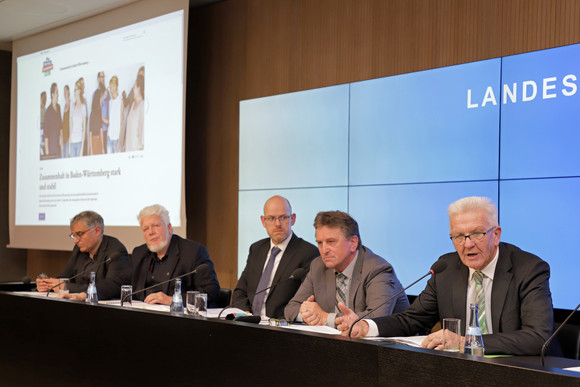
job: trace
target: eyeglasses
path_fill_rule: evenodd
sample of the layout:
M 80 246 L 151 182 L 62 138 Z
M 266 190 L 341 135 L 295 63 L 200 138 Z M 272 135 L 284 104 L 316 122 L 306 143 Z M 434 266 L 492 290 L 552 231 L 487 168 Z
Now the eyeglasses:
M 494 226 L 488 230 L 484 232 L 476 232 L 468 235 L 464 235 L 450 236 L 450 238 L 454 244 L 460 245 L 464 244 L 467 238 L 469 238 L 472 242 L 477 243 L 482 241 L 489 232 L 493 230 L 493 229 L 498 226 Z
M 274 223 L 278 220 L 281 223 L 287 222 L 290 218 L 292 216 L 284 215 L 283 216 L 277 217 L 270 216 L 264 218 L 264 221 L 268 223 Z
M 93 227 L 90 228 L 84 231 L 79 231 L 75 233 L 72 233 L 68 236 L 72 239 L 79 238 L 80 240 L 84 234 L 93 229 L 95 228 Z

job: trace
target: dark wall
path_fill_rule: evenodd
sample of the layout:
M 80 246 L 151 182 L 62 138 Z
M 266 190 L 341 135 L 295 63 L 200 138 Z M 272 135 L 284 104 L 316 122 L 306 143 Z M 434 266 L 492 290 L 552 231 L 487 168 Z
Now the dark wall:
M 12 53 L 7 51 L 0 51 L 0 85 L 4 85 L 0 89 L 0 183 L 0 204 L 0 244 L 0 281 L 10 281 L 21 280 L 26 274 L 26 250 L 18 249 L 9 249 L 6 247 L 9 242 L 9 189 L 8 185 L 9 179 L 9 158 L 10 136 L 10 119 L 11 69 Z

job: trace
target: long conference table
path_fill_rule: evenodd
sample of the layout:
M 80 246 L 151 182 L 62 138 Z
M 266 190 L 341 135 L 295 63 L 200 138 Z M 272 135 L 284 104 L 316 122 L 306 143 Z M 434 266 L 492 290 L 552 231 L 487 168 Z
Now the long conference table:
M 539 357 L 480 358 L 468 355 L 442 352 L 388 343 L 348 338 L 234 321 L 211 319 L 110 305 L 91 305 L 80 302 L 0 291 L 0 386 L 58 385 L 63 386 L 145 386 L 162 385 L 213 386 L 254 385 L 356 386 L 465 385 L 535 385 L 580 386 L 580 373 L 561 369 L 580 365 L 580 361 L 551 357 L 546 358 L 546 367 L 541 366 Z

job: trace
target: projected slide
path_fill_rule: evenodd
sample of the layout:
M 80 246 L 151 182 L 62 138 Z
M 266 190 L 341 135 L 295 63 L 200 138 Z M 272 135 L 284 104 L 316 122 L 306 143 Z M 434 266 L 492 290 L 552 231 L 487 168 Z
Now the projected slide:
M 428 269 L 440 255 L 453 250 L 448 234 L 447 205 L 460 198 L 473 195 L 490 197 L 498 205 L 502 239 L 540 256 L 551 265 L 554 307 L 573 309 L 578 301 L 574 286 L 578 263 L 572 245 L 580 234 L 579 208 L 580 186 L 580 154 L 577 150 L 580 117 L 578 85 L 580 76 L 580 44 L 553 49 L 337 86 L 240 102 L 239 268 L 244 268 L 248 246 L 267 235 L 256 220 L 267 197 L 277 194 L 288 196 L 299 218 L 311 217 L 300 224 L 300 236 L 314 243 L 313 217 L 317 211 L 336 209 L 348 211 L 358 220 L 363 244 L 391 262 L 404 286 L 411 283 Z M 282 144 L 293 144 L 273 163 L 265 161 L 264 155 Z M 297 192 L 311 195 L 312 200 L 304 201 L 292 195 Z M 349 94 L 346 102 L 332 93 L 332 89 Z M 408 294 L 418 294 L 425 284 L 417 284 Z M 341 191 L 324 191 L 338 185 Z M 297 147 L 308 151 L 292 152 Z M 338 200 L 346 195 L 345 204 Z M 346 103 L 348 114 L 342 114 Z
M 175 226 L 180 226 L 182 170 L 183 90 L 183 40 L 184 18 L 182 10 L 112 31 L 17 58 L 17 112 L 15 225 L 67 225 L 72 215 L 87 209 L 98 210 L 110 226 L 130 226 L 136 224 L 135 216 L 142 207 L 157 202 L 163 203 L 174 216 L 172 220 Z

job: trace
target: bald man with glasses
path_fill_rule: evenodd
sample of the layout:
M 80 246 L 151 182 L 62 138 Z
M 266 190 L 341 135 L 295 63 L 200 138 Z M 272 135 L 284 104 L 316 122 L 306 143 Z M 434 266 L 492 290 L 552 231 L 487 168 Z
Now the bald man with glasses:
M 126 284 L 131 284 L 131 270 L 129 257 L 126 248 L 118 239 L 104 234 L 104 222 L 102 217 L 94 211 L 83 211 L 72 218 L 70 222 L 71 238 L 75 244 L 70 260 L 57 278 L 37 278 L 36 284 L 39 292 L 45 292 L 52 290 L 57 292 L 61 286 L 57 286 L 62 282 L 59 278 L 70 278 L 82 273 L 84 273 L 70 281 L 69 290 L 71 294 L 68 298 L 79 300 L 85 300 L 91 271 L 96 272 L 97 295 L 99 299 L 118 299 L 120 295 L 120 286 Z M 108 258 L 112 258 L 109 262 L 105 262 Z
M 410 307 L 405 312 L 381 318 L 360 321 L 352 328 L 352 336 L 410 336 L 427 332 L 444 318 L 458 318 L 462 320 L 461 327 L 464 336 L 470 304 L 479 304 L 479 320 L 486 354 L 539 355 L 544 342 L 551 334 L 553 327 L 553 308 L 549 284 L 550 266 L 540 258 L 513 245 L 500 241 L 501 232 L 496 207 L 488 197 L 468 197 L 460 199 L 449 206 L 450 238 L 456 251 L 442 256 L 438 260 L 446 263 L 446 269 L 430 278 L 425 288 Z M 355 313 L 342 305 L 343 317 L 337 318 L 338 329 L 346 336 L 357 317 Z M 428 335 L 421 346 L 441 350 L 443 332 L 439 330 Z

